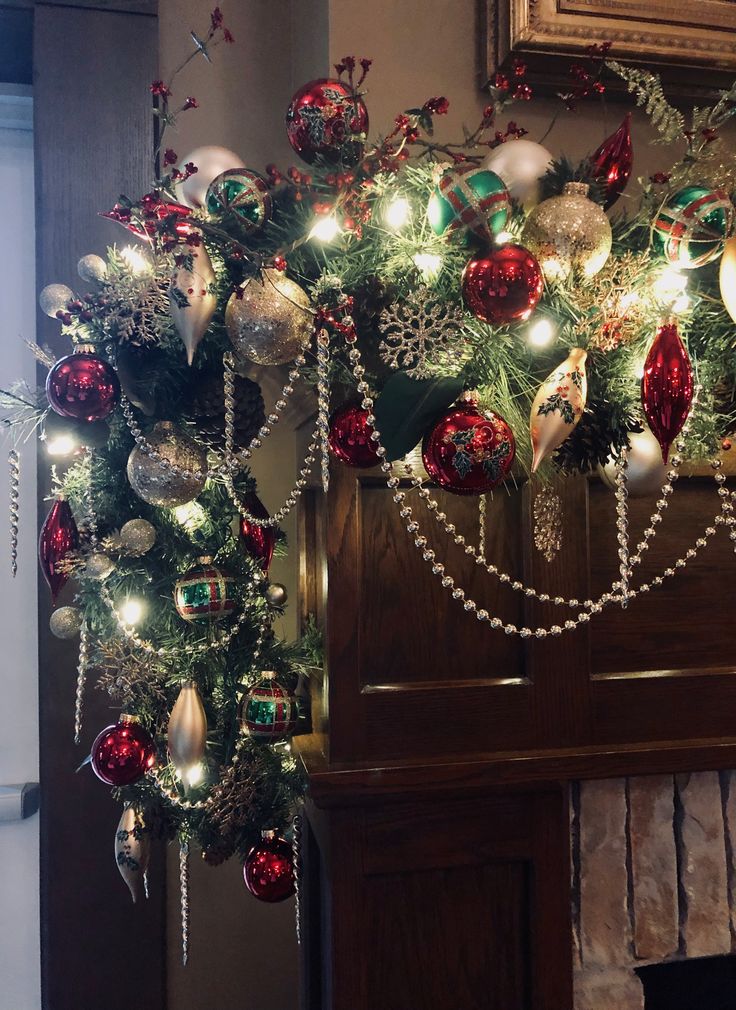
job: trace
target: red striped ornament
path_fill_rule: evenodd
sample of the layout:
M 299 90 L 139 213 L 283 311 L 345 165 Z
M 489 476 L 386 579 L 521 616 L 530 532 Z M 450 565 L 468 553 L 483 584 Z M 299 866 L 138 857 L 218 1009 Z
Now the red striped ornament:
M 508 191 L 503 181 L 495 172 L 473 166 L 462 166 L 447 169 L 440 179 L 437 189 L 430 199 L 427 210 L 429 223 L 436 234 L 465 233 L 469 232 L 485 242 L 505 229 L 511 216 L 511 204 Z
M 731 235 L 734 225 L 734 208 L 727 194 L 721 190 L 711 190 L 697 186 L 689 186 L 678 191 L 660 209 L 654 224 L 654 244 L 670 264 L 686 269 L 698 268 L 718 258 L 723 251 L 725 240 Z
M 274 671 L 264 671 L 261 679 L 248 692 L 243 701 L 241 712 L 241 729 L 249 736 L 258 741 L 265 742 L 275 742 L 285 739 L 293 733 L 298 717 L 298 703 L 296 697 L 292 695 L 278 682 Z
M 212 564 L 210 559 L 201 559 L 200 564 L 189 571 L 175 583 L 174 600 L 178 614 L 186 621 L 207 620 L 218 620 L 231 614 L 235 608 L 235 602 L 232 591 L 234 578 Z

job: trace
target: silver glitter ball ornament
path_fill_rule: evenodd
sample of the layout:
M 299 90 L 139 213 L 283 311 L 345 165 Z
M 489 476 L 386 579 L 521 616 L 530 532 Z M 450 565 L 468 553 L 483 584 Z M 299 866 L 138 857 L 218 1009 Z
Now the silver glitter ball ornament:
M 81 609 L 74 606 L 63 606 L 52 612 L 49 621 L 49 626 L 51 631 L 54 636 L 60 639 L 72 639 L 78 635 L 81 629 L 83 617 Z
M 101 552 L 93 552 L 87 556 L 85 567 L 85 573 L 86 577 L 101 581 L 107 578 L 113 571 L 115 567 L 114 561 L 107 555 Z
M 154 545 L 156 541 L 156 529 L 151 523 L 144 519 L 139 518 L 130 520 L 124 524 L 120 530 L 119 538 L 122 549 L 129 555 L 138 557 L 147 553 Z
M 42 311 L 51 318 L 55 318 L 59 311 L 66 311 L 68 302 L 74 298 L 74 293 L 67 285 L 55 283 L 48 285 L 42 289 L 39 295 L 39 304 Z
M 155 506 L 170 508 L 188 503 L 198 496 L 203 489 L 206 481 L 207 462 L 205 449 L 170 421 L 161 421 L 156 424 L 151 432 L 146 436 L 148 444 L 168 463 L 178 468 L 175 472 L 136 446 L 129 456 L 127 467 L 128 480 L 136 494 L 143 500 Z M 188 475 L 181 473 L 182 469 L 188 471 Z
M 573 272 L 578 272 L 588 277 L 595 275 L 605 264 L 611 252 L 612 240 L 611 226 L 602 208 L 588 198 L 588 184 L 571 182 L 565 185 L 562 195 L 545 200 L 530 212 L 523 230 L 521 242 L 538 260 L 548 282 L 563 280 Z
M 81 279 L 89 284 L 98 285 L 103 283 L 107 276 L 107 263 L 103 258 L 96 254 L 87 254 L 78 261 L 77 268 L 78 273 Z
M 278 607 L 284 607 L 288 598 L 287 590 L 285 586 L 279 583 L 271 583 L 267 588 L 265 593 L 267 601 L 271 606 Z
M 277 365 L 293 361 L 310 339 L 313 329 L 313 317 L 308 296 L 301 287 L 281 272 L 274 269 L 265 269 L 262 278 L 250 278 L 241 289 L 231 296 L 226 309 L 225 320 L 227 332 L 236 355 L 240 362 L 251 361 L 261 365 Z

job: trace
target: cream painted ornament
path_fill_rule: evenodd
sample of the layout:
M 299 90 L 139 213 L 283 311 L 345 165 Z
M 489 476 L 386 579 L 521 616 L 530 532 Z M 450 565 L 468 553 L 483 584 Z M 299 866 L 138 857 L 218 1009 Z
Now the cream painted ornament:
M 642 432 L 633 432 L 629 434 L 629 450 L 627 454 L 626 481 L 627 493 L 632 497 L 641 497 L 657 494 L 667 482 L 668 465 L 663 462 L 660 444 L 649 428 L 645 427 Z M 616 460 L 610 460 L 603 468 L 599 466 L 598 471 L 603 483 L 614 492 L 616 488 Z
M 481 163 L 481 167 L 495 172 L 504 182 L 511 197 L 528 210 L 538 204 L 541 190 L 540 181 L 552 164 L 553 158 L 549 151 L 540 144 L 523 138 L 509 140 L 492 150 Z
M 114 848 L 116 863 L 121 876 L 129 888 L 133 902 L 146 895 L 146 886 L 145 879 L 150 857 L 150 832 L 144 822 L 142 813 L 129 804 L 124 808 L 116 831 Z
M 720 286 L 720 292 L 724 305 L 732 320 L 736 323 L 736 236 L 726 241 L 720 264 L 719 282 Z
M 552 371 L 539 388 L 532 405 L 530 417 L 530 433 L 533 452 L 532 472 L 565 441 L 579 421 L 585 408 L 587 396 L 587 379 L 585 367 L 587 352 L 580 348 L 573 348 L 565 361 Z
M 610 224 L 602 208 L 588 198 L 589 185 L 578 182 L 569 182 L 564 187 L 563 194 L 543 201 L 528 216 L 522 234 L 521 244 L 537 258 L 548 282 L 565 280 L 570 274 L 579 272 L 586 277 L 591 277 L 600 271 L 608 259 L 612 245 L 612 233 Z
M 225 320 L 227 332 L 239 363 L 252 362 L 261 365 L 277 365 L 293 361 L 310 340 L 314 323 L 309 297 L 301 287 L 277 269 L 265 269 L 262 278 L 253 277 L 231 296 L 226 309 Z
M 208 252 L 203 244 L 182 246 L 178 254 L 180 261 L 172 276 L 169 291 L 170 312 L 178 333 L 186 349 L 187 362 L 191 366 L 198 345 L 208 328 L 217 307 L 217 298 L 214 291 L 216 276 Z
M 197 167 L 196 172 L 175 186 L 175 192 L 178 201 L 191 208 L 197 209 L 205 206 L 208 189 L 213 180 L 224 172 L 233 169 L 246 167 L 239 155 L 223 147 L 212 145 L 198 147 L 182 158 L 178 166 L 179 171 L 184 172 L 184 166 L 191 163 Z
M 195 683 L 191 681 L 184 681 L 170 716 L 167 730 L 169 754 L 172 762 L 179 771 L 185 773 L 200 761 L 205 754 L 207 734 L 207 720 L 202 701 Z

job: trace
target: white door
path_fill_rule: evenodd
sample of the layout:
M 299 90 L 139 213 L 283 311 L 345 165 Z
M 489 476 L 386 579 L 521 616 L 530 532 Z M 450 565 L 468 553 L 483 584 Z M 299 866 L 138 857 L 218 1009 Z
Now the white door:
M 18 573 L 14 580 L 10 571 L 10 545 L 7 503 L 7 454 L 11 441 L 0 442 L 0 520 L 7 524 L 0 532 L 0 765 L 0 786 L 38 780 L 38 706 L 35 439 L 31 439 L 22 452 Z M 29 87 L 0 85 L 0 323 L 0 388 L 7 389 L 20 378 L 35 386 L 35 361 L 22 340 L 35 337 L 35 268 L 32 103 Z M 39 819 L 37 814 L 25 820 L 0 822 L 0 1010 L 40 1010 Z

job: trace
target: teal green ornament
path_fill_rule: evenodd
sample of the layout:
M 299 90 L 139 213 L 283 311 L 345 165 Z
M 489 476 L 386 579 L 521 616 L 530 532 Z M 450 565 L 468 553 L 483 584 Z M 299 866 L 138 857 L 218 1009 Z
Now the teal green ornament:
M 260 680 L 248 691 L 243 700 L 241 710 L 241 727 L 244 733 L 256 741 L 271 743 L 286 739 L 294 732 L 299 712 L 297 698 L 277 681 L 277 674 L 273 671 L 263 671 Z
M 486 241 L 506 229 L 511 213 L 511 203 L 509 193 L 502 179 L 494 171 L 472 166 L 460 166 L 447 169 L 440 179 L 437 188 L 429 200 L 427 216 L 433 231 L 438 235 L 457 233 L 466 235 L 471 234 Z
M 720 190 L 713 190 L 699 186 L 688 186 L 676 192 L 659 210 L 653 228 L 653 244 L 671 265 L 686 269 L 693 269 L 713 261 L 721 255 L 726 239 L 732 234 L 734 222 L 734 208 L 727 194 Z
M 234 215 L 249 234 L 258 231 L 272 216 L 272 199 L 265 180 L 256 172 L 243 168 L 235 168 L 222 173 L 214 179 L 207 190 L 206 207 L 209 214 L 216 216 Z

